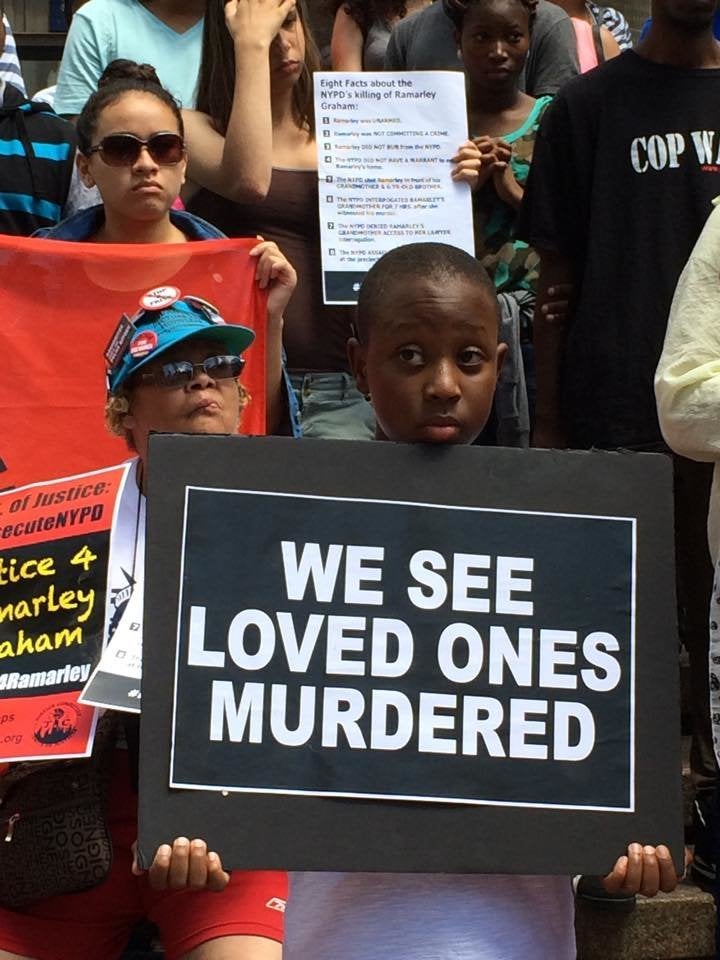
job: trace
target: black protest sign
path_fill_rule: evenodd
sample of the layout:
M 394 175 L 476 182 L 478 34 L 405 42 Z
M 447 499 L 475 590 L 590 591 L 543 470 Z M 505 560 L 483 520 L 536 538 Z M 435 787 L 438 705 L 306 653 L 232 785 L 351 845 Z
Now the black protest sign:
M 676 819 L 643 805 L 647 778 L 674 803 L 677 788 L 668 762 L 647 768 L 646 740 L 677 737 L 670 529 L 661 512 L 669 496 L 664 458 L 458 449 L 441 451 L 381 444 L 296 444 L 274 441 L 204 440 L 206 452 L 191 439 L 153 440 L 146 617 L 163 640 L 146 653 L 143 682 L 153 688 L 152 727 L 143 706 L 143 786 L 161 794 L 163 813 L 142 801 L 141 839 L 145 849 L 167 837 L 167 812 L 180 833 L 216 834 L 215 845 L 238 864 L 324 869 L 497 870 L 545 871 L 605 869 L 631 840 L 679 843 Z M 648 725 L 643 703 L 651 688 L 672 700 L 663 719 Z M 556 848 L 560 834 L 591 828 L 582 852 L 566 844 L 559 867 Z M 303 822 L 319 816 L 327 840 L 319 845 L 317 826 L 306 833 L 278 829 L 279 821 Z M 172 727 L 172 747 L 163 782 L 156 773 L 157 756 Z M 667 585 L 662 600 L 645 603 L 646 578 Z M 425 848 L 429 826 L 443 837 L 443 857 Z M 547 831 L 529 853 L 523 827 Z M 640 637 L 652 623 L 653 657 L 644 652 Z M 363 843 L 348 843 L 348 830 L 364 824 Z M 203 807 L 192 828 L 183 820 L 192 806 Z M 156 592 L 150 570 L 169 572 Z M 608 495 L 608 489 L 631 491 L 640 483 L 644 494 Z M 647 544 L 665 542 L 665 554 L 647 553 Z M 148 775 L 147 743 L 155 765 Z

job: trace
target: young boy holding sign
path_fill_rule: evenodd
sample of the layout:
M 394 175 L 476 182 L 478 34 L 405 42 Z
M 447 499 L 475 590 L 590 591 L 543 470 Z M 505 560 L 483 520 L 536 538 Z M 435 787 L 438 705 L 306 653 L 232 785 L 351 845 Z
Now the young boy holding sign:
M 376 439 L 400 442 L 471 443 L 481 431 L 489 415 L 505 347 L 498 344 L 499 309 L 493 286 L 481 264 L 453 246 L 431 243 L 400 247 L 384 256 L 368 273 L 359 295 L 357 339 L 349 341 L 350 362 L 360 390 L 371 398 L 376 417 Z M 573 897 L 569 878 L 556 876 L 324 873 L 292 874 L 286 920 L 285 960 L 366 960 L 377 957 L 410 960 L 568 960 L 575 957 Z M 648 894 L 673 890 L 678 880 L 668 848 L 631 844 L 603 882 L 608 890 Z

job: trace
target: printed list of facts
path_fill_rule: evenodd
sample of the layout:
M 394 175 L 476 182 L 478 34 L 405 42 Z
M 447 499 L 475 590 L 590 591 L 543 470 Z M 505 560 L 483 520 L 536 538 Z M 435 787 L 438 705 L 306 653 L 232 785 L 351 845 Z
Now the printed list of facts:
M 379 257 L 393 248 L 415 242 L 446 242 L 474 254 L 471 195 L 468 185 L 451 181 L 452 159 L 468 136 L 464 79 L 462 72 L 421 71 L 415 72 L 315 73 L 315 92 L 324 301 L 330 304 L 354 304 L 365 273 Z

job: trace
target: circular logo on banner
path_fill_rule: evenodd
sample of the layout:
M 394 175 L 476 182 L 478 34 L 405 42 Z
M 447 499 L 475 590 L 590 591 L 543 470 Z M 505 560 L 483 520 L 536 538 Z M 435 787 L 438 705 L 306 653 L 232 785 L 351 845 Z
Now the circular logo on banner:
M 35 741 L 43 745 L 50 746 L 65 741 L 77 732 L 80 711 L 74 703 L 64 702 L 48 708 L 38 715 L 35 728 L 33 732 Z
M 145 357 L 149 354 L 157 347 L 158 341 L 158 336 L 153 330 L 147 330 L 141 332 L 134 337 L 129 346 L 129 351 L 132 357 L 137 359 Z
M 177 301 L 182 294 L 178 288 L 171 286 L 161 286 L 148 291 L 141 297 L 139 303 L 142 309 L 149 310 L 161 310 L 168 307 Z

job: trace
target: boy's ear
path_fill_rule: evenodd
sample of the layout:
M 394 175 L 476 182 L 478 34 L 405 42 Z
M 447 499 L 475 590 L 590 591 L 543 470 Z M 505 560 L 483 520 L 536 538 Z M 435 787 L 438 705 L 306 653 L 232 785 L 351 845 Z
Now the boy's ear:
M 367 347 L 363 344 L 354 336 L 347 341 L 347 355 L 350 369 L 355 379 L 359 391 L 366 397 L 369 393 L 369 387 L 367 379 L 366 366 L 366 361 Z

